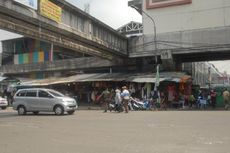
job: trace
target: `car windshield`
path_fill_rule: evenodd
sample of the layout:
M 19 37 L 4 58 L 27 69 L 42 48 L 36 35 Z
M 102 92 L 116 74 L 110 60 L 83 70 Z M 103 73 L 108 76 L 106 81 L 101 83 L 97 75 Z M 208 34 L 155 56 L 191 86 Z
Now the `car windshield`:
M 49 93 L 53 95 L 55 97 L 63 97 L 65 96 L 61 93 L 57 91 L 49 90 Z

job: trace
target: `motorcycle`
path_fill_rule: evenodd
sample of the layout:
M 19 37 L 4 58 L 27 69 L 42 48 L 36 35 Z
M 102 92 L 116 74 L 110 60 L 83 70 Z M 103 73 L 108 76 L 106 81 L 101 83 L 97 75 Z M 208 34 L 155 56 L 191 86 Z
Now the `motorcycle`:
M 109 108 L 108 108 L 110 112 L 113 111 L 118 112 L 122 112 L 123 110 L 121 103 L 120 105 L 116 104 L 115 105 L 115 101 L 113 101 L 109 104 Z
M 150 108 L 150 103 L 148 100 L 140 101 L 136 100 L 138 99 L 131 98 L 131 103 L 134 110 L 146 110 Z

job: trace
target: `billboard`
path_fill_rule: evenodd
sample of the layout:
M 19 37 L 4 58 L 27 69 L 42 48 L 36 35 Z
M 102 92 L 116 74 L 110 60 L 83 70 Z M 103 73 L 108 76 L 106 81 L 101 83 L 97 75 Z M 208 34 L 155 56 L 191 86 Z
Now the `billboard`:
M 165 7 L 180 5 L 188 4 L 192 3 L 192 0 L 146 0 L 146 9 L 153 9 Z
M 40 0 L 40 11 L 41 15 L 45 16 L 46 17 L 59 23 L 60 21 L 61 23 L 62 11 L 61 7 L 60 7 L 57 5 L 53 3 L 48 0 Z
M 37 4 L 38 0 L 14 0 L 14 1 L 23 5 L 31 8 L 37 10 Z

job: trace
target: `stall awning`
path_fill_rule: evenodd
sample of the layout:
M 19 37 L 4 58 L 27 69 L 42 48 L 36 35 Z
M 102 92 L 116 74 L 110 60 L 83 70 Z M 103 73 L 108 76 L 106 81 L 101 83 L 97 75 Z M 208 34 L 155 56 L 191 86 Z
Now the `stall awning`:
M 0 76 L 0 82 L 6 79 L 6 77 L 4 77 Z
M 128 82 L 145 83 L 155 83 L 156 81 L 155 74 L 137 73 L 96 73 L 92 74 L 79 74 L 67 77 L 57 78 L 53 78 L 38 80 L 34 80 L 26 82 L 21 82 L 22 85 L 29 85 L 42 86 L 56 84 L 68 83 L 75 82 L 90 82 L 109 81 L 124 81 Z M 186 76 L 185 73 L 173 72 L 163 72 L 165 73 L 160 73 L 160 79 L 159 77 L 160 82 L 163 81 L 170 81 L 179 82 L 184 76 L 192 78 L 190 76 Z
M 130 82 L 143 83 L 155 83 L 156 82 L 156 78 L 135 78 L 132 80 L 130 80 Z M 165 78 L 160 78 L 159 80 L 160 82 L 165 80 Z

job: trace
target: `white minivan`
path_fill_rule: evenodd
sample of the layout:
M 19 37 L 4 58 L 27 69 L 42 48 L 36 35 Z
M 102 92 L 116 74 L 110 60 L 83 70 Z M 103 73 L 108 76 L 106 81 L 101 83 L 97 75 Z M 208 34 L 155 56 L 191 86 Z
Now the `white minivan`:
M 34 112 L 32 113 L 37 114 L 40 112 L 53 112 L 57 115 L 63 115 L 65 111 L 69 114 L 73 114 L 78 107 L 77 102 L 72 98 L 65 96 L 59 92 L 54 90 L 43 88 L 30 88 L 28 89 L 21 89 L 16 92 L 14 96 L 13 103 L 13 109 L 18 111 L 19 116 L 20 115 L 24 115 L 28 112 Z

